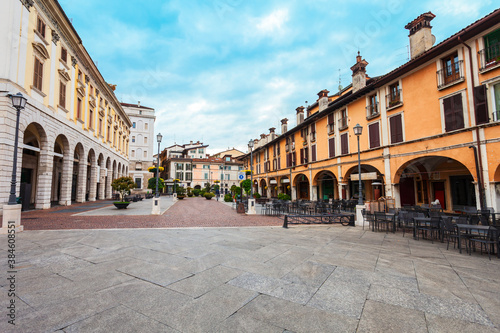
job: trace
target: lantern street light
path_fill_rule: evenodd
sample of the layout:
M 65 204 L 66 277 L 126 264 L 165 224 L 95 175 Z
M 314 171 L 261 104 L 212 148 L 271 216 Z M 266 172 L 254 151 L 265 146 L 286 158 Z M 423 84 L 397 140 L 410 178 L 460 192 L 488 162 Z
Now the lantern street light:
M 250 165 L 251 183 L 250 194 L 250 198 L 254 197 L 253 196 L 253 159 L 253 153 L 254 141 L 252 140 L 250 140 L 248 144 L 248 146 L 250 149 L 251 156 Z
M 17 205 L 16 196 L 16 189 L 17 167 L 17 160 L 18 144 L 19 128 L 20 114 L 21 110 L 25 108 L 27 100 L 20 92 L 15 95 L 9 95 L 10 99 L 11 97 L 13 107 L 17 110 L 16 121 L 15 134 L 14 149 L 13 162 L 13 166 L 11 184 L 11 189 L 9 197 L 8 205 Z
M 162 140 L 162 136 L 161 133 L 159 133 L 157 134 L 158 150 L 157 162 L 156 179 L 156 198 L 160 197 L 159 196 L 158 188 L 159 176 L 160 158 L 160 145 Z
M 357 137 L 358 151 L 358 181 L 359 187 L 358 192 L 358 205 L 363 205 L 362 189 L 361 176 L 360 152 L 360 136 L 362 132 L 363 127 L 358 124 L 355 124 L 357 125 L 353 127 L 354 133 Z

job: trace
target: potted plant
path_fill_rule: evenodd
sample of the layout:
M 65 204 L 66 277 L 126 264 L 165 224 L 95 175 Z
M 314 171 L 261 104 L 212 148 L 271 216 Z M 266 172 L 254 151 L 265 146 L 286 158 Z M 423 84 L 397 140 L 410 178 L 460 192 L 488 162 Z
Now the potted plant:
M 204 194 L 204 196 L 207 200 L 211 200 L 214 196 L 215 198 L 215 194 L 210 192 L 208 192 Z
M 201 190 L 199 189 L 194 189 L 192 193 L 193 193 L 194 196 L 198 197 L 200 194 Z
M 113 204 L 119 209 L 126 209 L 130 203 L 131 202 L 125 201 L 124 202 L 125 195 L 132 189 L 136 187 L 136 185 L 134 181 L 131 177 L 121 177 L 114 180 L 113 181 L 111 185 L 113 189 L 119 193 L 120 197 L 120 201 L 114 202 Z
M 186 196 L 186 189 L 184 187 L 180 186 L 177 189 L 177 199 L 181 200 L 185 198 Z

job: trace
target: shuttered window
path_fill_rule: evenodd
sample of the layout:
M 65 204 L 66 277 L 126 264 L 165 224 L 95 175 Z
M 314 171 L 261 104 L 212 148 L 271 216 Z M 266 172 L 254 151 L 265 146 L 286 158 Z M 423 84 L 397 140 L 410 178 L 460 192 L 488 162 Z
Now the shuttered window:
M 328 116 L 328 133 L 333 133 L 334 131 L 334 114 L 332 113 L 331 112 Z
M 63 107 L 61 108 L 66 108 L 66 84 L 60 81 L 59 98 L 59 106 Z
M 463 108 L 462 101 L 462 97 L 461 93 L 456 95 L 452 96 L 443 100 L 444 115 L 445 121 L 445 130 L 446 132 L 464 128 Z
M 335 138 L 333 137 L 328 140 L 329 150 L 329 157 L 332 158 L 335 156 Z
M 376 148 L 380 146 L 380 137 L 379 128 L 379 124 L 378 122 L 368 126 L 369 130 L 369 134 L 370 148 Z
M 348 140 L 348 133 L 345 133 L 341 135 L 341 154 L 344 155 L 349 153 Z
M 487 103 L 487 90 L 485 85 L 481 85 L 474 88 L 474 99 L 475 103 L 476 123 L 481 124 L 488 123 L 489 119 Z
M 398 143 L 403 141 L 402 120 L 402 118 L 401 113 L 390 118 L 390 126 L 391 144 L 393 144 Z
M 38 58 L 35 58 L 34 69 L 34 73 L 33 86 L 40 91 L 42 91 L 43 71 L 43 65 Z
M 314 146 L 311 146 L 311 162 L 315 162 L 316 160 L 316 145 L 312 145 Z
M 305 153 L 304 155 L 304 149 L 300 149 L 300 163 L 303 164 L 304 164 L 305 160 L 305 155 L 304 157 Z

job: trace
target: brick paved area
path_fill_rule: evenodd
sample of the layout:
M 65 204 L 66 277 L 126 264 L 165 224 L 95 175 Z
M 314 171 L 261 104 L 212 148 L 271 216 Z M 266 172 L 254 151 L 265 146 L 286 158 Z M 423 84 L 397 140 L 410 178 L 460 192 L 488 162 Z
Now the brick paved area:
M 248 216 L 240 214 L 223 203 L 215 200 L 207 200 L 203 198 L 187 198 L 176 203 L 161 216 L 88 216 L 76 215 L 87 210 L 101 208 L 107 204 L 112 205 L 112 201 L 91 202 L 69 206 L 55 207 L 51 209 L 23 212 L 21 223 L 25 230 L 83 229 L 133 228 L 159 228 L 182 227 L 232 227 L 255 226 L 279 226 L 283 223 L 279 218 L 266 216 Z M 147 202 L 152 202 L 150 198 Z

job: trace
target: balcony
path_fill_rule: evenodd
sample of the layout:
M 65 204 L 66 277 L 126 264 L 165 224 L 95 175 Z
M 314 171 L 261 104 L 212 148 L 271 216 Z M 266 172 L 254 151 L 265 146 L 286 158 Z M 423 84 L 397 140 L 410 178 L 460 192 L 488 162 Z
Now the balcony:
M 497 111 L 493 112 L 493 120 L 496 121 L 500 121 L 500 111 Z
M 500 64 L 500 43 L 498 43 L 493 45 L 478 52 L 480 56 L 480 71 L 485 71 L 495 67 Z
M 328 123 L 328 134 L 330 134 L 334 133 L 335 129 L 334 123 L 330 123 L 329 125 Z
M 448 66 L 436 72 L 437 78 L 437 88 L 442 89 L 446 88 L 455 84 L 464 81 L 463 68 L 463 61 L 461 60 L 457 62 Z
M 401 89 L 397 89 L 399 90 L 393 91 L 387 95 L 386 96 L 387 105 L 387 109 L 390 109 L 398 107 L 402 105 L 403 104 L 401 98 Z
M 380 112 L 379 111 L 378 102 L 377 102 L 374 104 L 369 105 L 366 107 L 366 111 L 367 117 L 366 115 L 367 120 L 369 120 L 379 116 Z
M 338 120 L 338 122 L 339 130 L 343 130 L 348 128 L 348 119 L 349 118 L 345 117 Z

